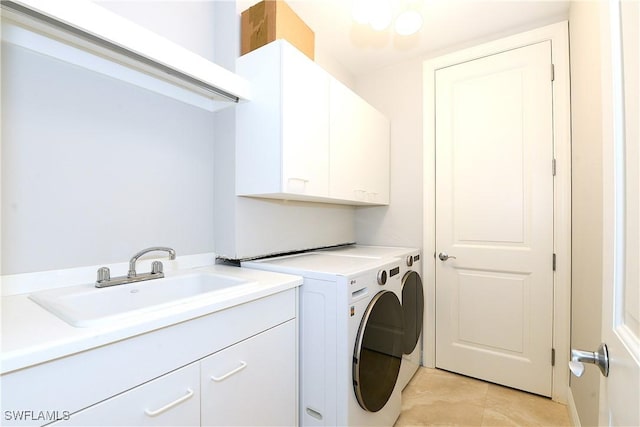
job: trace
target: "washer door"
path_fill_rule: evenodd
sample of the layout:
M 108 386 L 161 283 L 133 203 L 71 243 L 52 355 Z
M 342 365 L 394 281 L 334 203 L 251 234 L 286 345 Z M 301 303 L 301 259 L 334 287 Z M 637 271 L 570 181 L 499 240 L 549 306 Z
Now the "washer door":
M 353 381 L 355 394 L 360 405 L 364 409 L 371 412 L 376 412 L 383 408 L 389 399 L 395 386 L 399 371 L 402 357 L 403 325 L 403 317 L 402 308 L 396 295 L 389 291 L 381 291 L 373 297 L 366 310 L 361 321 L 356 339 L 353 361 Z
M 403 340 L 403 354 L 411 354 L 419 341 L 420 336 L 422 332 L 424 307 L 424 298 L 422 282 L 420 275 L 415 271 L 408 271 L 404 276 L 402 280 L 402 303 L 405 325 L 405 330 Z

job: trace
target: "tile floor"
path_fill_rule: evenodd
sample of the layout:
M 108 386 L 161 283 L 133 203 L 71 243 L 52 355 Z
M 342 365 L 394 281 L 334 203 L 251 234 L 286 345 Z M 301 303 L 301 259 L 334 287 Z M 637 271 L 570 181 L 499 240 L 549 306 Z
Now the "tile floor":
M 394 427 L 426 426 L 571 426 L 567 407 L 546 398 L 436 369 L 420 368 L 403 392 L 402 397 L 403 401 L 402 412 Z

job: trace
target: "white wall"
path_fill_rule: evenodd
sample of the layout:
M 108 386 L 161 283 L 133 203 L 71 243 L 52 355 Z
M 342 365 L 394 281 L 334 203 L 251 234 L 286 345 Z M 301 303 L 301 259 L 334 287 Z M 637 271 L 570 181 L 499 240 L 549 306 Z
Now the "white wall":
M 216 176 L 215 205 L 216 253 L 222 257 L 232 259 L 250 258 L 277 253 L 332 245 L 354 241 L 355 237 L 354 218 L 355 208 L 348 206 L 301 202 L 268 200 L 235 196 L 235 110 L 226 110 L 216 114 L 216 133 L 215 172 Z M 218 25 L 217 39 L 224 39 L 226 43 L 216 45 L 216 60 L 221 65 L 233 70 L 240 50 L 240 13 L 255 2 L 254 0 L 233 2 L 217 2 L 216 13 Z
M 99 0 L 97 4 L 146 28 L 212 61 L 214 60 L 216 39 L 214 22 L 216 2 L 212 1 L 186 1 L 164 0 L 129 0 L 125 1 L 117 0 Z
M 127 84 L 69 65 L 48 57 L 2 44 L 2 274 L 11 274 L 125 261 L 142 248 L 154 245 L 173 246 L 180 255 L 214 251 L 213 204 L 214 176 L 214 137 L 213 114 Z M 206 33 L 214 17 L 195 16 L 189 28 L 192 34 Z
M 433 232 L 422 228 L 422 180 L 423 100 L 422 65 L 425 60 L 515 34 L 567 19 L 567 15 L 546 17 L 539 21 L 516 27 L 475 40 L 468 40 L 460 44 L 420 55 L 413 59 L 379 70 L 375 70 L 365 75 L 355 76 L 355 91 L 391 119 L 391 203 L 389 207 L 376 207 L 358 208 L 356 215 L 356 239 L 358 243 L 389 245 L 397 245 L 421 247 L 423 241 L 422 232 Z
M 572 112 L 572 194 L 573 229 L 572 240 L 572 347 L 588 350 L 598 348 L 600 337 L 601 313 L 601 267 L 602 239 L 601 232 L 602 216 L 601 135 L 600 50 L 598 2 L 572 2 L 569 16 L 570 28 Z M 388 207 L 358 208 L 356 216 L 356 240 L 361 243 L 421 246 L 420 225 L 422 216 L 421 159 L 422 125 L 422 59 L 409 61 L 357 78 L 356 88 L 359 93 L 392 119 L 391 188 L 392 204 Z M 599 371 L 587 369 L 581 378 L 571 377 L 571 389 L 582 425 L 597 425 Z
M 596 349 L 600 343 L 602 299 L 602 190 L 602 110 L 599 3 L 595 2 L 578 1 L 571 4 L 570 17 L 571 78 L 572 108 L 572 249 L 572 314 L 571 347 L 591 351 Z M 571 377 L 570 387 L 580 421 L 583 426 L 598 426 L 598 412 L 600 375 L 598 369 L 586 369 L 581 378 Z
M 172 246 L 182 255 L 214 251 L 231 259 L 349 242 L 355 239 L 354 208 L 347 206 L 237 198 L 234 193 L 234 164 L 235 116 L 233 108 L 213 114 L 76 67 L 16 48 L 3 46 L 2 55 L 2 231 L 2 275 L 125 261 L 137 250 L 154 245 Z M 234 2 L 151 2 L 120 1 L 101 3 L 105 7 L 231 70 L 239 53 L 239 13 Z M 350 75 L 325 58 L 325 62 L 349 84 Z
M 314 61 L 327 72 L 346 86 L 355 92 L 357 89 L 355 76 L 332 57 L 330 53 L 317 48 L 316 46 Z
M 422 204 L 422 152 L 423 135 L 422 120 L 422 97 L 422 59 L 417 59 L 396 65 L 357 79 L 356 91 L 389 118 L 391 123 L 390 168 L 390 205 L 383 207 L 365 207 L 357 209 L 356 220 L 356 241 L 361 244 L 390 245 L 414 247 L 421 247 L 423 239 L 422 216 L 423 209 Z

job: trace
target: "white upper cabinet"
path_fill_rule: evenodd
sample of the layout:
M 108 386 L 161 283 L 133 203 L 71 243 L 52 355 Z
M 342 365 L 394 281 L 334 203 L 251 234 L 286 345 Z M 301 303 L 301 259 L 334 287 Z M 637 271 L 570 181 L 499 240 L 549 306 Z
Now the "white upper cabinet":
M 290 46 L 284 49 L 287 60 L 282 70 L 282 126 L 283 187 L 286 193 L 299 193 L 320 196 L 327 194 L 329 180 L 327 167 L 329 151 L 328 114 L 329 97 L 328 76 L 311 61 L 304 57 L 296 58 L 300 53 Z
M 328 119 L 329 85 L 328 75 L 291 45 L 283 43 L 271 43 L 240 58 L 237 64 L 237 72 L 249 79 L 252 85 L 253 100 L 237 106 L 236 157 L 236 191 L 238 195 L 261 195 L 265 197 L 303 199 L 326 196 L 328 192 L 328 165 L 329 146 Z
M 213 111 L 235 105 L 238 101 L 249 98 L 249 84 L 237 75 L 173 42 L 88 0 L 59 1 L 41 0 L 14 0 L 9 2 L 2 2 L 2 41 L 7 42 L 140 87 L 165 95 L 206 110 Z
M 268 44 L 239 58 L 237 62 L 237 72 L 251 83 L 252 101 L 237 106 L 236 137 L 236 195 L 357 205 L 378 205 L 389 204 L 389 122 L 385 117 L 286 41 L 280 40 Z
M 389 120 L 341 83 L 333 80 L 330 87 L 330 173 L 329 195 L 334 198 L 374 204 L 389 204 L 389 147 L 390 129 Z

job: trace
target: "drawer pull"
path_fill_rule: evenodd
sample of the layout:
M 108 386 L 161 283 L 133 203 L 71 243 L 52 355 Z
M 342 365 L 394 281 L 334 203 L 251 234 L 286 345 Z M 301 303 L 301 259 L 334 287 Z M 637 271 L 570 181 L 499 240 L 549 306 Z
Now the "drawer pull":
M 241 365 L 237 368 L 219 377 L 212 376 L 210 377 L 213 381 L 220 382 L 237 373 L 247 367 L 247 363 L 243 361 L 240 361 Z
M 190 389 L 187 389 L 187 394 L 184 396 L 158 409 L 153 411 L 146 409 L 145 411 L 146 415 L 151 416 L 149 417 L 154 417 L 189 399 L 194 395 L 194 391 Z

